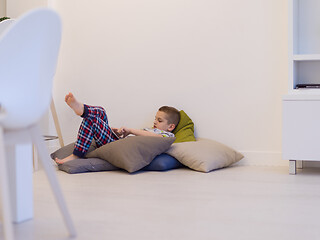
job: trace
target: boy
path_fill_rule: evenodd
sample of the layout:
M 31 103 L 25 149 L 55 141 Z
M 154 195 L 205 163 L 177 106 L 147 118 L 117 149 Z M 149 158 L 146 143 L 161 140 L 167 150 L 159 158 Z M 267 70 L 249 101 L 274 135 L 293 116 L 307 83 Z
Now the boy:
M 131 134 L 137 136 L 173 137 L 174 137 L 173 131 L 179 122 L 180 118 L 180 115 L 178 110 L 172 107 L 164 106 L 159 109 L 155 117 L 153 128 L 135 129 L 125 127 L 117 128 L 111 128 L 108 123 L 106 112 L 102 107 L 96 106 L 90 106 L 82 103 L 76 100 L 76 99 L 71 92 L 65 96 L 65 101 L 73 110 L 77 115 L 82 117 L 83 119 L 79 129 L 78 134 L 73 153 L 64 159 L 55 158 L 56 164 L 62 164 L 68 161 L 84 157 L 90 146 L 93 138 L 95 139 L 97 147 L 98 147 L 125 137 Z

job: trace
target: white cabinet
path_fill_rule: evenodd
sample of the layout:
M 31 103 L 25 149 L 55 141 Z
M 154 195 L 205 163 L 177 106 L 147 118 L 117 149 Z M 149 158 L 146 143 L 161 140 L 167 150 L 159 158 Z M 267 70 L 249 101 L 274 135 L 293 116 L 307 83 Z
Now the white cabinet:
M 283 130 L 282 134 L 283 140 L 283 159 L 290 160 L 290 173 L 295 174 L 296 170 L 296 160 L 305 160 L 320 161 L 320 143 L 318 143 L 320 138 L 320 12 L 320 0 L 289 0 L 289 76 L 289 89 L 288 94 L 283 97 Z
M 320 161 L 320 100 L 288 100 L 284 99 L 283 102 L 283 158 L 293 160 L 305 160 Z

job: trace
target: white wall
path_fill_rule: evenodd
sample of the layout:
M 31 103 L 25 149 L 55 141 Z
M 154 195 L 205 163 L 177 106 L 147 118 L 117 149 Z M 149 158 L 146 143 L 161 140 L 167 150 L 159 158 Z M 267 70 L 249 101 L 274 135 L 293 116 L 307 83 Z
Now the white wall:
M 8 16 L 6 14 L 6 0 L 0 0 L 0 17 Z
M 248 162 L 261 161 L 272 164 L 274 160 L 281 160 L 281 96 L 287 91 L 287 1 L 281 0 L 161 0 L 120 0 L 116 1 L 98 0 L 93 2 L 69 0 L 55 0 L 54 4 L 63 19 L 63 38 L 54 89 L 54 97 L 65 142 L 74 141 L 80 120 L 63 102 L 64 95 L 71 90 L 82 101 L 89 104 L 103 105 L 107 110 L 111 124 L 115 126 L 126 125 L 137 129 L 152 123 L 156 109 L 162 105 L 171 105 L 185 110 L 194 121 L 197 135 L 222 142 L 244 153 Z
M 48 0 L 6 0 L 7 14 L 10 18 L 16 18 L 20 16 L 27 11 L 37 7 L 46 7 L 48 2 Z

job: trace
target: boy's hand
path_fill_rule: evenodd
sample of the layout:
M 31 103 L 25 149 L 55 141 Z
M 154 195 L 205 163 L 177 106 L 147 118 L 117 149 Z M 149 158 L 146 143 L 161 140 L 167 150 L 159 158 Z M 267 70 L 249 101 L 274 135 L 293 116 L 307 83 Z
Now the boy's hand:
M 119 132 L 123 138 L 124 138 L 130 134 L 131 134 L 131 132 L 129 128 L 125 127 L 121 127 L 119 130 Z
M 131 130 L 129 128 L 125 127 L 120 127 L 122 128 L 111 128 L 116 135 L 120 138 L 124 138 L 130 134 L 131 134 Z
M 122 135 L 119 128 L 111 128 L 114 133 L 120 138 L 122 138 Z

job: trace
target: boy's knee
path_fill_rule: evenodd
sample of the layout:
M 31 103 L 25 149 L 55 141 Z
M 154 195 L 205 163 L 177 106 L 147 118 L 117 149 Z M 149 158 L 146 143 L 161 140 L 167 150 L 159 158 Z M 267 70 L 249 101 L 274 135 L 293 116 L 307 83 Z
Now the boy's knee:
M 101 106 L 97 106 L 98 109 L 102 112 L 106 113 L 106 110 Z

